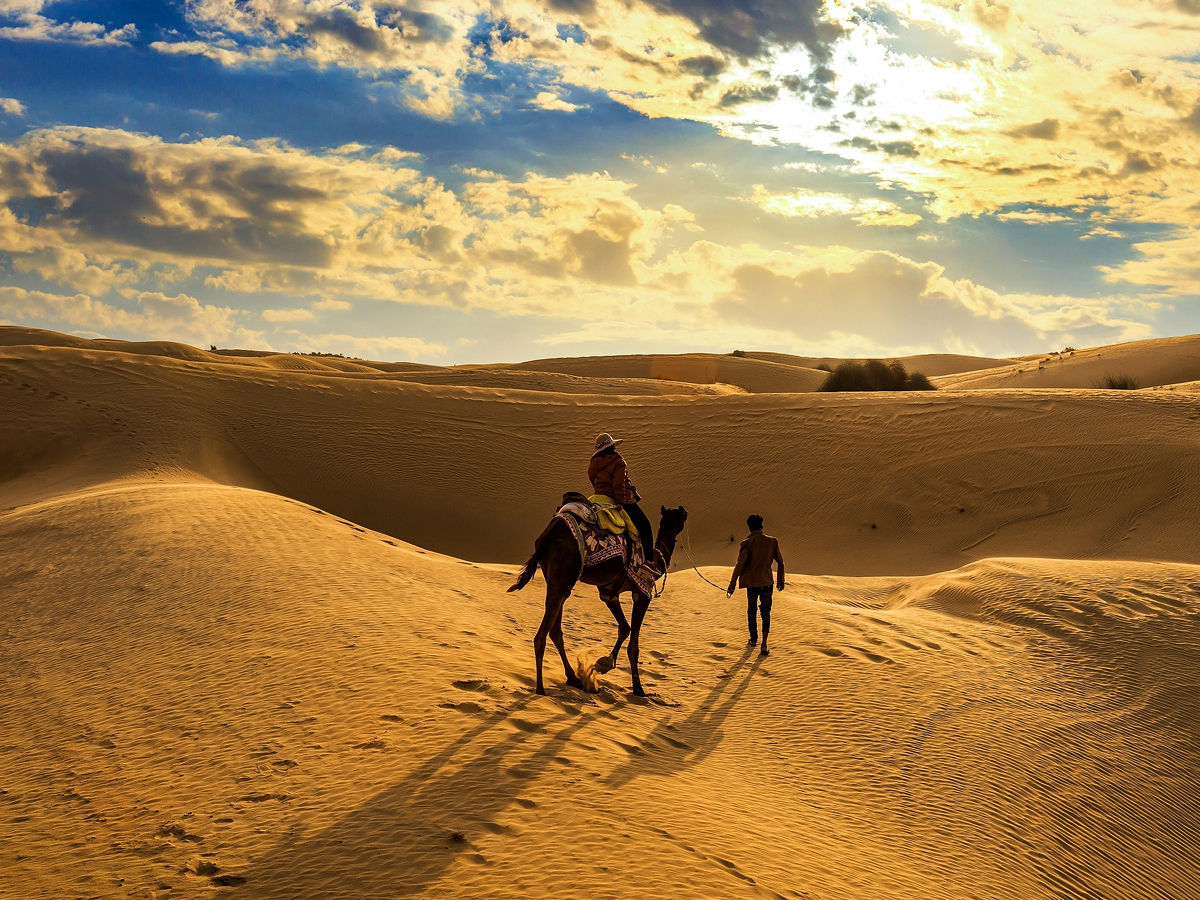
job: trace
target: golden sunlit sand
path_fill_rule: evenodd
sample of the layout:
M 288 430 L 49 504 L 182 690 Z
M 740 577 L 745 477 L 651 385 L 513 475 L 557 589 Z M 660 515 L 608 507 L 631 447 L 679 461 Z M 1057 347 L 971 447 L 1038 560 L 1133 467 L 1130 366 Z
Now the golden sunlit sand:
M 1194 898 L 1200 878 L 1200 541 L 1200 460 L 1197 338 L 1168 339 L 1020 360 L 924 358 L 939 391 L 898 394 L 819 394 L 821 360 L 777 355 L 596 358 L 457 368 L 380 364 L 332 357 L 213 353 L 178 344 L 127 344 L 0 328 L 0 674 L 0 895 L 8 897 L 379 897 Z M 582 489 L 591 439 L 602 429 L 618 435 L 648 509 L 684 504 L 690 518 L 663 596 L 653 602 L 642 633 L 641 670 L 649 698 L 633 699 L 625 656 L 591 694 L 566 687 L 555 653 L 547 653 L 547 697 L 534 696 L 532 638 L 542 614 L 542 576 L 521 593 L 505 593 L 564 490 Z M 788 589 L 775 597 L 771 657 L 746 649 L 744 604 L 698 578 L 726 583 L 749 511 L 762 512 L 788 559 Z M 565 609 L 567 652 L 586 663 L 608 652 L 616 629 L 592 588 L 579 587 Z M 1117 371 L 1155 390 L 1099 391 L 1093 381 Z

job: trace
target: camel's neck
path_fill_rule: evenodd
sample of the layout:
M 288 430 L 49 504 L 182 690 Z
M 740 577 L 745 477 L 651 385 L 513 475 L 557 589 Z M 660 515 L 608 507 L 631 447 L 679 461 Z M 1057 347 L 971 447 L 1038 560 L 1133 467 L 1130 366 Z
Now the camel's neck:
M 675 548 L 678 535 L 674 534 L 669 536 L 664 534 L 661 528 L 655 544 L 656 547 L 663 557 L 665 566 L 669 566 Z

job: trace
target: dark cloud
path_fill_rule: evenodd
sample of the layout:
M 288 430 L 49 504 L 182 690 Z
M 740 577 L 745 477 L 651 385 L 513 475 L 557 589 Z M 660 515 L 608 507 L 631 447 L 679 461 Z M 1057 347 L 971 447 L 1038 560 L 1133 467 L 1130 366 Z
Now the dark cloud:
M 880 152 L 893 156 L 899 156 L 913 158 L 919 156 L 919 151 L 913 141 L 893 141 L 881 142 L 862 137 L 855 137 L 839 142 L 839 145 Z
M 1192 15 L 1200 15 L 1200 0 L 1175 0 L 1175 5 L 1179 10 Z
M 1190 113 L 1182 119 L 1183 124 L 1190 129 L 1200 133 L 1200 101 L 1198 101 Z M 1200 4 L 1200 0 L 1196 1 Z
M 416 10 L 399 9 L 387 21 L 399 26 L 405 39 L 423 43 L 446 43 L 454 39 L 455 34 L 453 26 L 443 18 L 433 13 Z
M 775 84 L 767 84 L 755 86 L 742 84 L 731 88 L 724 93 L 718 103 L 718 108 L 734 108 L 747 102 L 758 101 L 769 101 L 777 98 L 780 90 L 779 86 Z
M 568 244 L 575 257 L 578 272 L 582 277 L 598 283 L 624 286 L 636 284 L 636 277 L 631 266 L 633 252 L 631 240 L 641 224 L 640 220 L 628 210 L 610 209 L 598 212 L 589 227 L 570 236 Z
M 312 34 L 332 37 L 366 53 L 379 53 L 385 50 L 387 46 L 383 33 L 374 22 L 369 26 L 363 25 L 347 9 L 334 9 L 326 13 L 314 16 L 307 22 L 307 30 Z
M 42 224 L 66 226 L 92 238 L 185 257 L 219 259 L 242 262 L 265 261 L 304 266 L 324 267 L 330 263 L 332 250 L 319 236 L 309 233 L 298 207 L 306 201 L 326 199 L 323 191 L 294 184 L 287 174 L 263 163 L 199 162 L 176 173 L 169 184 L 156 180 L 142 155 L 129 148 L 80 147 L 47 149 L 35 159 L 59 201 Z M 188 208 L 192 222 L 170 222 L 162 201 L 166 196 Z M 19 209 L 26 198 L 11 197 L 10 208 Z
M 710 55 L 703 55 L 683 59 L 679 63 L 679 67 L 686 72 L 708 80 L 717 76 L 727 68 L 727 63 L 724 59 Z
M 868 100 L 875 94 L 875 88 L 865 85 L 859 84 L 853 86 L 851 93 L 851 100 L 854 105 L 866 105 Z
M 827 109 L 832 107 L 836 98 L 836 92 L 832 87 L 837 77 L 836 72 L 830 67 L 823 65 L 819 65 L 806 77 L 795 75 L 787 75 L 780 79 L 781 84 L 790 91 L 798 95 L 810 97 L 814 106 Z
M 589 15 L 595 11 L 595 0 L 549 0 L 549 5 L 552 10 L 583 16 Z
M 824 18 L 824 0 L 647 0 L 652 7 L 686 17 L 697 25 L 703 38 L 714 46 L 745 59 L 762 57 L 773 47 L 804 46 L 816 60 L 828 60 L 831 45 L 841 34 L 840 26 Z
M 306 20 L 305 29 L 312 35 L 322 35 L 334 38 L 364 53 L 379 54 L 386 52 L 390 46 L 389 40 L 398 32 L 403 39 L 415 43 L 446 43 L 454 38 L 454 30 L 442 17 L 428 12 L 399 8 L 387 15 L 383 25 L 372 17 L 365 22 L 349 8 L 338 7 L 314 15 Z
M 1127 156 L 1117 175 L 1124 176 L 1149 173 L 1163 167 L 1164 158 L 1161 153 L 1149 153 L 1131 152 Z
M 1046 140 L 1056 140 L 1060 130 L 1060 123 L 1058 119 L 1052 118 L 1047 118 L 1038 122 L 1018 127 L 1006 132 L 1010 136 L 1020 138 L 1032 138 Z

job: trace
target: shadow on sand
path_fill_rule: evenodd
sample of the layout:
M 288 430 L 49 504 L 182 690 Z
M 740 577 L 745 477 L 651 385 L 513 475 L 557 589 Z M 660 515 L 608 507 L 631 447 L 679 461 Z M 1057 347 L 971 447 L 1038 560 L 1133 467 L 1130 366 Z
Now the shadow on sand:
M 692 713 L 682 719 L 671 719 L 660 722 L 641 742 L 647 753 L 633 757 L 610 774 L 605 783 L 611 789 L 620 788 L 638 776 L 646 774 L 671 774 L 698 764 L 717 747 L 724 737 L 721 725 L 750 685 L 751 680 L 761 661 L 761 656 L 750 662 L 753 648 L 747 647 L 730 669 L 721 676 Z
M 521 795 L 549 769 L 563 745 L 607 708 L 602 707 L 561 713 L 540 726 L 514 717 L 536 698 L 530 695 L 494 712 L 399 781 L 362 803 L 359 807 L 316 834 L 289 837 L 245 870 L 247 881 L 237 896 L 276 895 L 283 888 L 308 896 L 395 896 L 421 893 L 438 880 L 460 854 L 471 854 L 483 862 L 472 843 L 472 835 L 507 832 L 501 821 L 504 811 L 517 804 L 531 809 L 535 804 Z M 506 721 L 515 727 L 512 732 L 481 747 L 477 739 Z M 542 742 L 532 753 L 527 752 L 540 738 Z
M 567 708 L 544 724 L 530 723 L 516 716 L 537 698 L 528 695 L 490 714 L 395 784 L 369 798 L 349 814 L 315 834 L 288 837 L 245 870 L 246 881 L 238 896 L 272 895 L 284 889 L 310 896 L 399 896 L 423 893 L 439 880 L 461 854 L 486 864 L 471 837 L 508 832 L 503 814 L 515 805 L 533 809 L 536 802 L 522 795 L 553 767 L 571 763 L 559 755 L 567 743 L 599 716 L 612 717 L 610 707 Z M 747 650 L 686 719 L 660 722 L 641 743 L 651 752 L 633 756 L 610 775 L 604 784 L 613 791 L 646 771 L 664 775 L 696 764 L 711 752 L 722 739 L 721 724 L 746 689 L 758 664 L 749 665 Z M 506 722 L 514 729 L 497 740 L 478 740 Z

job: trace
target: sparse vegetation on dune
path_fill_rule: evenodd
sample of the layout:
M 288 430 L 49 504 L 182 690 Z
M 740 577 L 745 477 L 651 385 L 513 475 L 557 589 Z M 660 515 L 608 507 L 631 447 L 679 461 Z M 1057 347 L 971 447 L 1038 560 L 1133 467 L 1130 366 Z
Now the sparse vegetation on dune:
M 1102 389 L 1117 390 L 1136 390 L 1140 388 L 1140 382 L 1129 374 L 1121 373 L 1111 373 L 1104 376 L 1096 386 Z
M 897 391 L 932 390 L 936 389 L 925 375 L 918 372 L 908 373 L 903 364 L 897 361 L 889 364 L 877 359 L 861 362 L 847 361 L 838 364 L 829 374 L 819 390 L 825 392 L 864 391 Z

